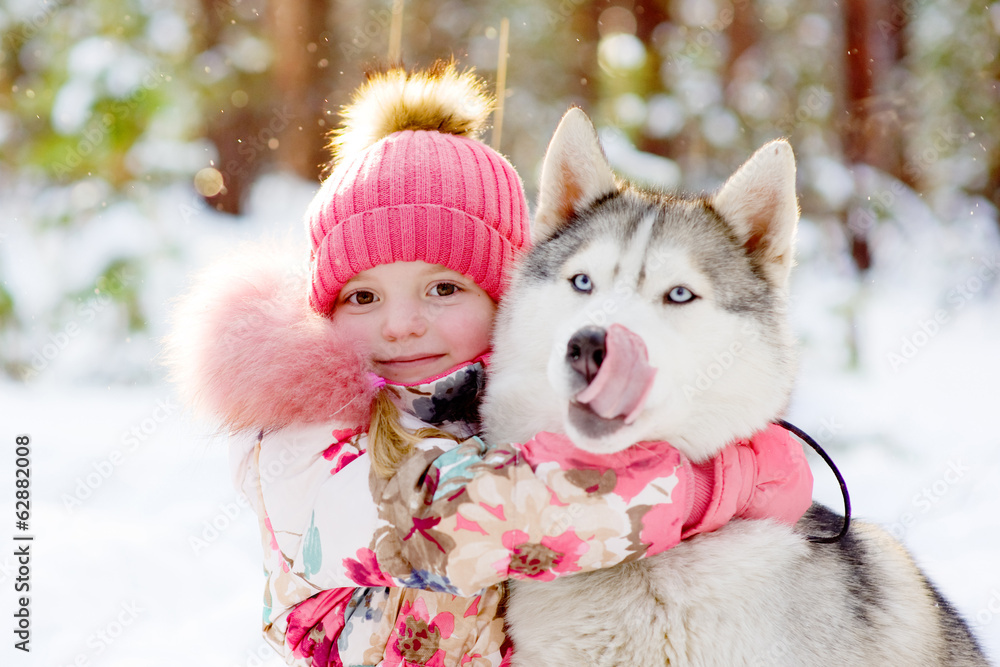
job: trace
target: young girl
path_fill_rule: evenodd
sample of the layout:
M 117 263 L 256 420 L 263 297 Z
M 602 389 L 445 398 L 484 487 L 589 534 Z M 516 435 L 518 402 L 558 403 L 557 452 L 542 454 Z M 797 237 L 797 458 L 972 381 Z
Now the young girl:
M 810 504 L 811 480 L 801 449 L 779 429 L 731 446 L 714 460 L 694 466 L 665 442 L 604 456 L 575 450 L 564 436 L 546 433 L 520 445 L 479 441 L 477 408 L 488 362 L 490 330 L 510 265 L 529 244 L 526 201 L 517 174 L 503 157 L 475 139 L 491 109 L 481 82 L 447 64 L 419 74 L 393 70 L 373 76 L 358 92 L 337 142 L 336 166 L 306 213 L 312 248 L 309 275 L 302 280 L 256 256 L 208 275 L 180 310 L 173 348 L 175 373 L 192 403 L 219 418 L 231 431 L 235 483 L 259 515 L 266 574 L 263 633 L 290 665 L 496 665 L 508 662 L 512 649 L 504 634 L 501 584 L 510 577 L 542 580 L 616 564 L 666 550 L 683 538 L 718 527 L 734 516 L 769 517 L 794 523 Z

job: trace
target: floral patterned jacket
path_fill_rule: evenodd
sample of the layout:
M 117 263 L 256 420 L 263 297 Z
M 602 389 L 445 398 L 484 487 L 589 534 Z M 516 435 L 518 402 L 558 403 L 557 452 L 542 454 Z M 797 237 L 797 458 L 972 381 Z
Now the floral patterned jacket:
M 265 636 L 291 665 L 467 665 L 490 666 L 506 664 L 512 650 L 503 630 L 501 583 L 508 578 L 552 579 L 558 576 L 605 567 L 669 549 L 692 530 L 684 525 L 692 509 L 692 467 L 674 448 L 662 444 L 600 457 L 574 448 L 561 437 L 543 434 L 520 447 L 487 445 L 474 436 L 483 369 L 477 362 L 425 385 L 396 388 L 406 427 L 417 428 L 432 423 L 464 440 L 426 439 L 390 481 L 371 476 L 364 432 L 336 430 L 324 424 L 287 428 L 261 435 L 254 441 L 232 443 L 235 480 L 258 514 L 267 576 L 263 622 Z M 795 521 L 809 504 L 812 478 L 806 475 L 793 484 L 798 501 L 786 520 Z

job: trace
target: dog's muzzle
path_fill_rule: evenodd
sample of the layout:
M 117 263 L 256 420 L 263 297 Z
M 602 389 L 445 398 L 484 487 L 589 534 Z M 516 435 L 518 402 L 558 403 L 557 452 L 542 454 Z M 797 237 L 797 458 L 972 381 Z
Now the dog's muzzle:
M 652 387 L 656 370 L 649 365 L 647 350 L 643 338 L 622 325 L 614 324 L 605 329 L 589 325 L 578 330 L 567 343 L 566 362 L 585 387 L 575 395 L 570 407 L 571 418 L 585 431 L 593 433 L 615 430 L 622 425 L 632 423 L 638 416 Z M 602 424 L 594 418 L 607 422 Z

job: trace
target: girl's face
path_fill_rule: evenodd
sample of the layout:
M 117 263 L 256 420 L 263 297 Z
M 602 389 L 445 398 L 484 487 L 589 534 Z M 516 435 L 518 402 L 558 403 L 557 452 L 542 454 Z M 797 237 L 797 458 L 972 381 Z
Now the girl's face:
M 413 384 L 429 378 L 477 357 L 488 350 L 496 304 L 472 279 L 440 265 L 414 261 L 379 265 L 356 275 L 341 288 L 331 318 L 346 334 L 369 342 L 375 372 L 395 384 Z

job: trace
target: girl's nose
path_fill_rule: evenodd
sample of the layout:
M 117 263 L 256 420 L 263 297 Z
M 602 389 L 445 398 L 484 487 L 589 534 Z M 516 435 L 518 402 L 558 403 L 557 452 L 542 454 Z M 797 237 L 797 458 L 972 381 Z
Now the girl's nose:
M 385 310 L 385 318 L 383 322 L 382 332 L 385 340 L 397 340 L 411 336 L 421 336 L 427 331 L 427 319 L 419 304 L 410 300 L 402 300 L 390 305 Z

